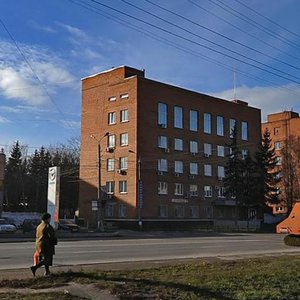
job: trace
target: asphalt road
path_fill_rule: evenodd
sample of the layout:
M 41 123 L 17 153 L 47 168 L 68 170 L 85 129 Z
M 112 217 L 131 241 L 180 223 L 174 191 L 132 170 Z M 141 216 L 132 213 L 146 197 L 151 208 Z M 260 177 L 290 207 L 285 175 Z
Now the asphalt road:
M 196 258 L 209 258 L 234 259 L 267 255 L 300 254 L 300 247 L 293 247 L 285 246 L 283 242 L 283 235 L 271 234 L 225 234 L 221 235 L 213 234 L 212 235 L 202 234 L 190 236 L 178 236 L 175 234 L 168 235 L 154 234 L 147 234 L 147 237 L 123 238 L 107 238 L 72 240 L 60 240 L 56 250 L 56 254 L 54 258 L 54 264 L 58 266 L 68 266 L 111 263 L 146 261 L 177 260 Z M 35 245 L 31 242 L 26 242 L 12 243 L 8 242 L 0 244 L 0 270 L 28 268 L 32 263 L 32 257 Z

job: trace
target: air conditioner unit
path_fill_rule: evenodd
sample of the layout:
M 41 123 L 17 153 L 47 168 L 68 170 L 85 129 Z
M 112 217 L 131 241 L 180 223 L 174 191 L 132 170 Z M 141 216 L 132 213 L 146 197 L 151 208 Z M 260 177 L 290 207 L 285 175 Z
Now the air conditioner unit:
M 208 157 L 206 158 L 210 157 L 210 154 L 206 153 L 204 153 L 204 157 Z
M 107 199 L 110 199 L 114 196 L 112 194 L 107 194 Z
M 223 177 L 218 176 L 218 180 L 221 181 L 223 180 Z
M 167 128 L 167 124 L 160 124 L 158 125 L 162 128 Z
M 157 171 L 157 175 L 163 175 L 163 172 L 161 171 Z
M 114 151 L 114 148 L 112 147 L 107 147 L 106 150 L 106 152 L 110 152 L 110 153 Z
M 180 175 L 180 173 L 174 173 L 175 178 L 176 177 L 179 177 Z
M 126 170 L 119 169 L 118 168 L 117 173 L 122 175 L 126 175 L 127 171 L 126 173 Z

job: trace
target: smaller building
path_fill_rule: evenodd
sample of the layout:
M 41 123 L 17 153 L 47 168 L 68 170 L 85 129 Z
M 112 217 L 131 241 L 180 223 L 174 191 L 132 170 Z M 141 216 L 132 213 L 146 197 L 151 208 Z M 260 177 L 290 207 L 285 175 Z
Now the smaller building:
M 282 151 L 284 148 L 287 152 L 291 144 L 291 140 L 295 137 L 300 137 L 300 118 L 298 113 L 291 111 L 284 111 L 277 113 L 271 114 L 267 116 L 267 122 L 262 124 L 262 132 L 263 134 L 267 128 L 269 130 L 272 141 L 272 145 L 275 149 L 277 158 L 277 167 L 279 171 L 282 170 L 283 156 L 284 155 Z M 288 207 L 286 199 L 288 196 L 286 191 L 287 187 L 281 182 L 279 186 L 282 196 L 282 202 L 278 205 L 273 205 L 273 213 L 276 214 L 285 213 L 288 211 Z

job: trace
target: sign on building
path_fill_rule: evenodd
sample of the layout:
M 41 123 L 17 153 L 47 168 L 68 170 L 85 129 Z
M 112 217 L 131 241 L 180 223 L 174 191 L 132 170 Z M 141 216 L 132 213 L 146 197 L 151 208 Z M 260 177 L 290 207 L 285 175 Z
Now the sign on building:
M 51 214 L 51 225 L 57 227 L 57 226 L 59 219 L 59 205 L 60 185 L 60 168 L 58 167 L 51 167 L 49 168 L 48 177 L 48 199 L 47 212 Z

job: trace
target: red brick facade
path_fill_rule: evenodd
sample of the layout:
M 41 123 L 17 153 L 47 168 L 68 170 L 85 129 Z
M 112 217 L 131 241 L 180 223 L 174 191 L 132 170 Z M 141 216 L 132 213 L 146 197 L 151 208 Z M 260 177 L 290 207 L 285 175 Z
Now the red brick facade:
M 225 165 L 229 149 L 226 145 L 230 143 L 229 119 L 233 119 L 237 121 L 238 139 L 243 149 L 247 149 L 252 153 L 256 150 L 261 136 L 261 121 L 260 110 L 249 106 L 243 100 L 227 101 L 144 78 L 144 72 L 124 66 L 100 73 L 86 78 L 82 80 L 82 119 L 80 175 L 81 180 L 79 202 L 79 215 L 92 223 L 96 215 L 91 209 L 91 200 L 97 198 L 98 173 L 98 140 L 101 146 L 101 184 L 105 190 L 106 182 L 114 182 L 114 191 L 106 202 L 106 219 L 133 221 L 183 220 L 187 221 L 212 220 L 216 218 L 233 219 L 233 199 L 226 199 L 221 195 L 222 179 L 222 169 Z M 159 124 L 158 115 L 158 106 L 160 102 L 167 110 L 167 124 Z M 103 136 L 107 133 L 116 137 L 115 147 L 107 152 L 108 138 Z M 121 157 L 127 157 L 128 166 L 120 175 L 118 170 Z M 142 198 L 141 210 L 138 209 L 138 183 L 139 171 L 142 184 L 140 191 Z M 128 133 L 128 145 L 119 146 L 121 133 Z M 210 133 L 204 133 L 204 113 L 210 120 Z M 160 172 L 157 167 L 159 159 L 166 160 L 167 170 Z M 193 125 L 197 123 L 197 129 L 191 130 L 190 125 L 191 113 L 198 116 Z M 120 192 L 119 181 L 127 181 L 127 191 Z M 126 109 L 128 113 L 128 121 L 121 122 L 121 113 Z M 174 128 L 174 109 L 178 114 L 176 120 L 181 128 Z M 190 141 L 198 145 L 198 151 L 191 152 Z M 109 113 L 115 113 L 114 118 L 111 114 L 111 121 L 115 119 L 115 124 L 108 125 Z M 213 151 L 209 154 L 204 154 L 204 144 Z M 158 139 L 167 140 L 167 145 L 158 145 Z M 108 159 L 110 159 L 110 169 L 113 169 L 111 165 L 114 160 L 114 170 L 108 171 Z M 241 138 L 242 122 L 244 127 L 245 138 Z M 174 170 L 175 160 L 179 171 Z M 181 127 L 181 112 L 184 116 Z M 160 195 L 157 189 L 160 181 Z M 204 194 L 204 187 L 209 190 Z M 208 173 L 204 175 L 204 167 Z M 220 153 L 224 150 L 224 156 Z M 91 135 L 97 138 L 92 139 Z

